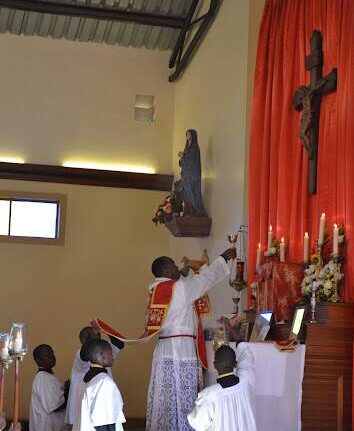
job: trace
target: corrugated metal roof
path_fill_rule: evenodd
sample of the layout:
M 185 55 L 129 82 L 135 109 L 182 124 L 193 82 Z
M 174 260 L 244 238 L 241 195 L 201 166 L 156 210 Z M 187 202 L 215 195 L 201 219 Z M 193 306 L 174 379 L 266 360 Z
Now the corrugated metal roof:
M 49 37 L 59 39 L 63 38 L 69 40 L 76 41 L 115 44 L 127 47 L 143 47 L 150 49 L 168 50 L 173 48 L 180 30 L 176 29 L 149 26 L 126 22 L 116 22 L 99 20 L 88 18 L 80 18 L 17 10 L 1 7 L 0 12 L 0 33 L 9 33 L 19 35 Z M 185 17 L 189 9 L 192 0 L 70 0 L 54 0 L 58 2 L 76 4 L 106 7 L 165 15 L 171 15 L 179 17 Z

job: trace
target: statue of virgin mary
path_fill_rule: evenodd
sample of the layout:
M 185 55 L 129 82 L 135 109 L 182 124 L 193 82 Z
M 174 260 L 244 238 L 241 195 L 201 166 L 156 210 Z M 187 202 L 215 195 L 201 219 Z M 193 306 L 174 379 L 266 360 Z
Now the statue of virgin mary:
M 196 130 L 190 129 L 186 131 L 186 144 L 183 152 L 179 152 L 178 154 L 180 158 L 179 163 L 181 167 L 181 186 L 184 204 L 184 215 L 206 216 L 206 212 L 203 203 L 201 191 L 201 167 L 200 152 L 198 142 L 197 134 Z

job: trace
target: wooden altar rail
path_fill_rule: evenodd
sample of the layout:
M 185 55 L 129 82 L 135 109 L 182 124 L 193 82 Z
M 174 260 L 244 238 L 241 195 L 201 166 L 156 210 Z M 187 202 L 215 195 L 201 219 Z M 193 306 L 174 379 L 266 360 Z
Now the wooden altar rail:
M 306 325 L 306 350 L 302 405 L 302 431 L 351 431 L 352 419 L 353 339 L 353 304 L 326 303 L 319 305 L 317 314 L 321 323 Z

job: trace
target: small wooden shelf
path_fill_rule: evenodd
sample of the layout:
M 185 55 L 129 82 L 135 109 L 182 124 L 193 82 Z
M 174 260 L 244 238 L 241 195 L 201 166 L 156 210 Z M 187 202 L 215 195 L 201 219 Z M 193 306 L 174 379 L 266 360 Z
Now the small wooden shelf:
M 165 223 L 166 227 L 169 229 L 173 236 L 178 237 L 205 237 L 209 236 L 212 223 L 211 217 L 204 217 L 186 216 L 184 217 L 174 217 L 169 221 Z

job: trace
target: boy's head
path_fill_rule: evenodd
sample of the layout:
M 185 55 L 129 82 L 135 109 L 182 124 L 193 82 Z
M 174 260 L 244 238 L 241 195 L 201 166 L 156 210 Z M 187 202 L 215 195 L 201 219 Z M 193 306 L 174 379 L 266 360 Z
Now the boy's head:
M 217 370 L 219 375 L 227 373 L 232 372 L 233 370 L 236 366 L 236 356 L 234 350 L 228 346 L 224 345 L 217 349 L 215 353 L 214 366 L 216 370 Z
M 107 341 L 99 339 L 95 339 L 97 340 L 92 340 L 88 346 L 88 358 L 91 363 L 99 365 L 103 367 L 112 367 L 114 359 L 111 346 Z
M 82 328 L 79 334 L 79 338 L 82 345 L 83 344 L 89 339 L 91 340 L 96 339 L 100 339 L 101 337 L 101 333 L 91 326 L 87 326 L 83 328 Z
M 36 347 L 33 351 L 33 357 L 35 361 L 39 368 L 49 369 L 54 367 L 56 364 L 56 358 L 54 354 L 54 352 L 51 346 L 46 344 L 41 344 Z

